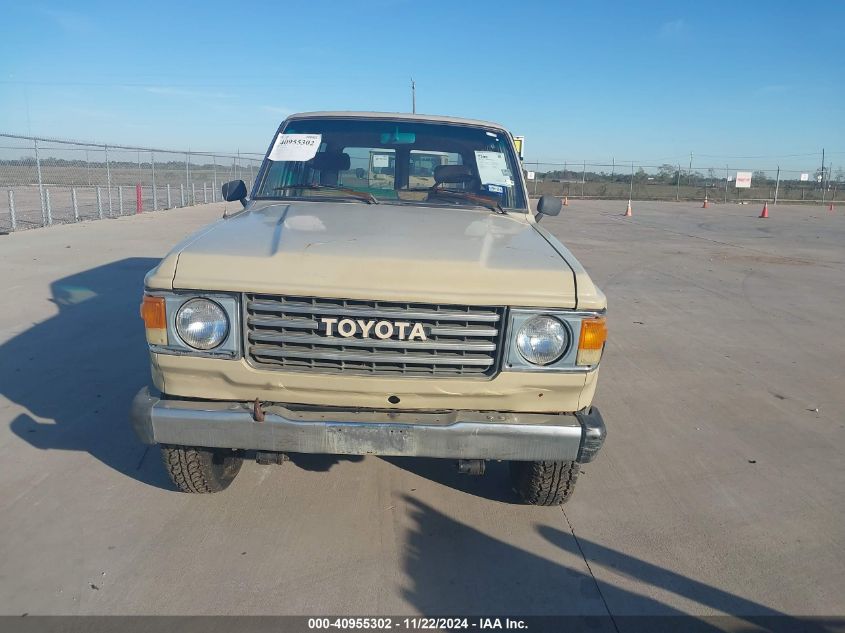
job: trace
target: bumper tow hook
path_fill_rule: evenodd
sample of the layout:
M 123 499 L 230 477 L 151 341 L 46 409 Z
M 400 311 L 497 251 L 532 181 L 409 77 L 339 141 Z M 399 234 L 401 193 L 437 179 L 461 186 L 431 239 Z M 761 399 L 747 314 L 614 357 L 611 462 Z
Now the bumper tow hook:
M 260 401 L 257 397 L 253 403 L 253 407 L 252 416 L 254 421 L 259 423 L 264 422 L 265 418 L 265 414 Z

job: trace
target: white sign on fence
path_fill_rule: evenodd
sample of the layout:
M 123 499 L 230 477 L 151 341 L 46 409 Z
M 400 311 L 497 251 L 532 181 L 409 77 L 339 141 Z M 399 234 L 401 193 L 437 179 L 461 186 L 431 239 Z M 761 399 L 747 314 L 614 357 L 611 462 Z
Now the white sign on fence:
M 735 187 L 738 188 L 751 188 L 752 172 L 740 172 L 736 172 Z
M 530 180 L 534 180 L 535 178 L 535 172 L 533 171 L 528 171 L 527 174 L 527 179 Z
M 800 181 L 804 182 L 809 181 L 809 174 L 807 173 L 803 173 L 801 174 L 800 175 Z

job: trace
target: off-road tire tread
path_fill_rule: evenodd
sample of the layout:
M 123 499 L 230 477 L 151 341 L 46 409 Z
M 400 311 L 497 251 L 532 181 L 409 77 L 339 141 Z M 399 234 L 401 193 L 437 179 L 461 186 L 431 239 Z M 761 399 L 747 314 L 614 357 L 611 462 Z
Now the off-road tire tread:
M 221 478 L 215 472 L 212 460 L 213 456 L 212 451 L 184 446 L 170 446 L 162 445 L 161 450 L 165 467 L 174 485 L 182 492 L 202 494 L 219 492 L 227 488 L 240 469 L 240 461 L 232 469 L 231 476 Z
M 534 461 L 530 462 L 510 462 L 510 469 L 512 482 L 516 491 L 525 503 L 532 505 L 545 506 L 560 505 L 566 503 L 573 494 L 580 469 L 580 463 L 572 461 Z

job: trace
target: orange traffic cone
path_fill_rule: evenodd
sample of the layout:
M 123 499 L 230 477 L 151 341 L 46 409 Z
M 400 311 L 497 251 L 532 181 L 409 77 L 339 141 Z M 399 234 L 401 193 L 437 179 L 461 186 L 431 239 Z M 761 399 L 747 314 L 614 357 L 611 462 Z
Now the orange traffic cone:
M 706 209 L 707 207 L 708 209 L 708 198 L 709 197 L 705 196 L 702 208 Z
M 767 202 L 765 202 L 761 214 L 758 218 L 768 218 L 769 216 L 768 210 L 768 206 Z
M 624 217 L 631 217 L 632 215 L 632 211 L 631 202 L 629 199 L 627 206 L 625 213 L 624 212 Z
M 565 196 L 563 203 L 563 206 L 569 206 L 568 200 L 568 196 Z

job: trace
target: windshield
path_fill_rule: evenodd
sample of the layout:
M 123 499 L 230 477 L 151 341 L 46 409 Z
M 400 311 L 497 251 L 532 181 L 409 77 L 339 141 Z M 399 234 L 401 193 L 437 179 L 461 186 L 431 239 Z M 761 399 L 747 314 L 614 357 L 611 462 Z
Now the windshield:
M 253 195 L 253 199 L 319 199 L 336 198 L 362 201 L 364 196 L 371 196 L 381 203 L 456 206 L 492 206 L 525 211 L 526 205 L 519 172 L 520 167 L 507 134 L 502 131 L 462 125 L 399 120 L 337 119 L 292 119 L 276 137 L 261 170 Z

